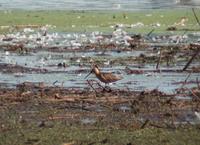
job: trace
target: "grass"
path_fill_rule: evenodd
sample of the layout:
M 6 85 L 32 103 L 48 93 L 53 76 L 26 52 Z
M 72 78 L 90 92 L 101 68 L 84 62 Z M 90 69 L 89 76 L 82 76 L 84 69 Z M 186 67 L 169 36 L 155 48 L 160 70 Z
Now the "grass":
M 32 103 L 38 103 L 32 100 L 29 105 L 26 103 L 27 106 L 21 108 L 27 108 L 24 111 L 20 112 L 18 107 L 14 105 L 10 105 L 5 108 L 1 108 L 0 125 L 0 145 L 64 145 L 64 143 L 71 143 L 71 145 L 133 145 L 199 145 L 200 139 L 200 125 L 189 125 L 180 127 L 176 129 L 164 128 L 155 128 L 149 127 L 142 129 L 135 128 L 134 126 L 122 127 L 116 126 L 113 124 L 107 125 L 102 119 L 98 120 L 93 124 L 84 124 L 80 123 L 78 117 L 76 122 L 70 122 L 66 119 L 62 120 L 48 120 L 47 118 L 58 111 L 56 108 L 48 110 L 50 104 L 45 107 L 44 104 L 40 106 L 32 104 Z M 31 104 L 31 108 L 37 112 L 33 114 L 25 113 L 22 112 L 29 110 Z M 41 125 L 41 120 L 45 120 L 45 125 Z M 21 104 L 20 106 L 26 104 Z
M 117 128 L 113 126 L 109 127 L 104 126 L 100 120 L 94 124 L 86 124 L 74 123 L 70 124 L 63 120 L 46 121 L 44 126 L 39 126 L 41 120 L 35 116 L 34 119 L 25 120 L 21 120 L 20 113 L 18 113 L 14 110 L 10 110 L 7 115 L 0 119 L 1 124 L 0 129 L 0 145 L 25 145 L 29 144 L 40 145 L 64 145 L 64 143 L 70 143 L 76 145 L 99 145 L 103 144 L 108 145 L 167 145 L 199 145 L 200 139 L 200 129 L 198 125 L 194 126 L 186 126 L 175 129 L 157 128 L 150 128 L 152 127 L 142 129 L 128 128 Z
M 200 136 L 199 129 L 193 127 L 177 129 L 178 130 L 161 129 L 153 128 L 149 128 L 138 130 L 126 130 L 102 128 L 96 128 L 90 129 L 90 127 L 84 126 L 79 127 L 75 126 L 69 126 L 59 122 L 54 122 L 53 127 L 37 127 L 36 125 L 26 124 L 19 124 L 14 126 L 10 130 L 6 131 L 0 133 L 0 145 L 21 145 L 26 144 L 49 145 L 60 145 L 64 143 L 82 144 L 87 145 L 91 144 L 96 145 L 102 144 L 111 145 L 126 145 L 130 144 L 139 145 L 198 145 L 200 141 Z
M 0 11 L 0 26 L 4 26 L 27 25 L 31 24 L 38 25 L 51 25 L 56 26 L 56 31 L 75 32 L 90 32 L 94 31 L 111 32 L 114 30 L 110 27 L 119 24 L 125 24 L 129 25 L 138 23 L 139 22 L 143 23 L 146 26 L 134 28 L 125 29 L 129 32 L 146 33 L 153 29 L 153 24 L 158 23 L 162 25 L 156 28 L 156 32 L 165 32 L 166 28 L 173 25 L 174 23 L 179 21 L 183 17 L 187 17 L 188 19 L 186 27 L 181 27 L 179 28 L 198 29 L 199 27 L 194 17 L 191 9 L 182 9 L 180 10 L 160 10 L 138 11 L 134 12 L 128 11 L 129 12 L 109 11 L 105 11 L 107 12 L 101 11 L 29 11 L 17 10 L 9 12 Z M 195 11 L 200 19 L 200 14 L 199 10 Z M 1 29 L 1 33 L 6 32 L 5 29 Z M 123 17 L 126 16 L 126 18 Z

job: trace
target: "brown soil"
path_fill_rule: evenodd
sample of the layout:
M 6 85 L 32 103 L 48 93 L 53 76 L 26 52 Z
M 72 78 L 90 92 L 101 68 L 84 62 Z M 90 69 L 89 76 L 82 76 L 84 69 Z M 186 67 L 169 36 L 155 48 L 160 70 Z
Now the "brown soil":
M 147 126 L 162 127 L 176 127 L 182 124 L 176 123 L 179 122 L 184 121 L 184 117 L 187 112 L 200 111 L 200 95 L 199 88 L 187 89 L 180 91 L 176 94 L 166 94 L 157 90 L 153 90 L 138 92 L 128 90 L 114 90 L 110 88 L 103 89 L 98 87 L 94 90 L 89 87 L 87 88 L 80 89 L 56 87 L 49 87 L 42 83 L 36 83 L 27 82 L 18 85 L 16 89 L 2 88 L 0 90 L 0 113 L 5 115 L 6 112 L 14 109 L 18 113 L 22 115 L 25 120 L 42 120 L 46 121 L 51 120 L 64 120 L 70 123 L 85 123 L 82 119 L 87 118 L 93 119 L 97 122 L 100 122 L 107 126 L 126 127 L 143 128 Z M 190 95 L 191 99 L 177 99 L 176 96 L 181 96 L 189 97 Z M 33 114 L 28 112 L 35 112 L 39 111 L 40 113 Z M 85 124 L 94 124 L 92 121 Z M 191 118 L 195 118 L 193 115 Z M 46 112 L 42 114 L 41 112 Z

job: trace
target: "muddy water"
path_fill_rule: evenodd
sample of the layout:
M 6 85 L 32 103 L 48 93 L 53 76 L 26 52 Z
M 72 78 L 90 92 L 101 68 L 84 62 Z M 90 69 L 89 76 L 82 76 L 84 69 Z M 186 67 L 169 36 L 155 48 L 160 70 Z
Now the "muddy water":
M 108 0 L 110 1 L 104 0 L 75 0 L 77 1 L 71 0 L 64 0 L 66 1 L 60 0 L 45 0 L 47 1 L 39 0 L 26 0 L 28 1 L 20 0 L 11 0 L 13 1 L 7 0 L 0 0 L 0 9 L 24 9 L 31 10 L 48 9 L 53 10 L 57 9 L 80 10 L 137 10 L 152 9 L 173 8 L 174 8 L 195 7 L 200 6 L 200 1 L 198 0 L 166 0 L 168 1 L 160 0 Z

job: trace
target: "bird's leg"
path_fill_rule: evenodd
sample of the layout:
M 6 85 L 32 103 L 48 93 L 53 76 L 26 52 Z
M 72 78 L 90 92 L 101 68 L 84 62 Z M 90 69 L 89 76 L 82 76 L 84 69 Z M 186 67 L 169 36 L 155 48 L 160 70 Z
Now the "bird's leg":
M 94 80 L 98 86 L 102 88 L 103 89 L 105 88 L 98 82 L 99 81 Z
M 87 82 L 89 85 L 95 92 L 97 95 L 97 92 L 95 88 L 94 89 L 93 84 L 91 84 L 90 80 L 87 80 Z
M 108 84 L 105 83 L 105 87 L 104 87 L 103 91 L 110 92 L 112 91 L 110 87 L 106 85 Z

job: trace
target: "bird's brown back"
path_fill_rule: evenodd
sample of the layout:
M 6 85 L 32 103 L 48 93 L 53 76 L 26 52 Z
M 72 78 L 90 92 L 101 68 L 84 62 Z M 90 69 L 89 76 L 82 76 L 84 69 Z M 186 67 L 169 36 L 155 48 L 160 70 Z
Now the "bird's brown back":
M 101 73 L 98 75 L 96 75 L 99 80 L 105 83 L 110 83 L 115 82 L 122 79 L 122 77 L 117 76 L 111 73 L 103 73 L 105 72 Z

